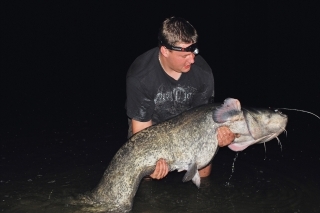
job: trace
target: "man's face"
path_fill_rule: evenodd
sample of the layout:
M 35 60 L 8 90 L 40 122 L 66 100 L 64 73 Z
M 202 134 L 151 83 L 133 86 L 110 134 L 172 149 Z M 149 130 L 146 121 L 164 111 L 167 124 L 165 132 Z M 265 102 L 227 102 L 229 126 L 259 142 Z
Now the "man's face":
M 188 72 L 191 68 L 191 66 L 194 62 L 194 60 L 195 54 L 191 52 L 181 52 L 179 51 L 169 50 L 168 56 L 167 61 L 168 59 L 168 64 L 171 69 L 179 73 L 184 73 Z M 175 44 L 175 46 L 185 48 L 191 45 L 193 43 L 179 43 L 181 42 Z

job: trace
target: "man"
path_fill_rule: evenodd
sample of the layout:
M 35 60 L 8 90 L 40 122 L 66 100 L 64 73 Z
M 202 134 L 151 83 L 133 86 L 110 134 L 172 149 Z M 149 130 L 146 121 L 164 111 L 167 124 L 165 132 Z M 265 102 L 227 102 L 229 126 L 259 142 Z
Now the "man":
M 191 108 L 207 103 L 214 98 L 214 81 L 212 71 L 210 67 L 204 59 L 198 54 L 197 41 L 198 36 L 194 27 L 187 21 L 181 18 L 172 17 L 165 20 L 160 28 L 158 38 L 159 46 L 148 51 L 137 58 L 130 67 L 127 74 L 127 90 L 127 100 L 126 104 L 127 114 L 129 118 L 129 126 L 128 137 L 150 126 L 168 119 L 181 113 Z M 234 139 L 234 134 L 226 127 L 220 127 L 218 130 L 218 138 L 219 146 L 224 146 L 230 144 Z M 167 175 L 168 171 L 168 167 L 164 159 L 158 159 L 154 173 L 149 176 L 155 179 L 160 179 Z M 207 177 L 211 171 L 211 163 L 207 166 L 199 171 L 200 177 Z

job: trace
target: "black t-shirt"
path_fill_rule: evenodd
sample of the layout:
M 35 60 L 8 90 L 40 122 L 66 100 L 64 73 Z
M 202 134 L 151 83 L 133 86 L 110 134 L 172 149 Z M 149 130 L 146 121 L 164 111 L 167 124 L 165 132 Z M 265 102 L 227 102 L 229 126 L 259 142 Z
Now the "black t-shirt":
M 127 116 L 132 119 L 143 122 L 151 120 L 153 124 L 161 122 L 193 107 L 208 103 L 209 99 L 214 96 L 214 81 L 212 71 L 206 61 L 198 54 L 195 58 L 195 63 L 191 65 L 190 71 L 182 74 L 178 80 L 176 80 L 169 76 L 162 68 L 159 61 L 159 48 L 156 47 L 139 56 L 130 67 L 127 74 L 126 83 L 127 100 L 126 102 Z

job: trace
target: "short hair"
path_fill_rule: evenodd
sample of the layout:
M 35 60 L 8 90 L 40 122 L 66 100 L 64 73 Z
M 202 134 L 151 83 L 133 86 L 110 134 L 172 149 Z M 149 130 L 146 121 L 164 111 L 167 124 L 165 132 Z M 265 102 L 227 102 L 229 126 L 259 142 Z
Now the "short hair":
M 185 43 L 196 43 L 198 38 L 198 35 L 196 29 L 186 20 L 182 18 L 178 17 L 170 17 L 165 20 L 159 30 L 158 38 L 159 46 L 163 46 L 164 44 L 168 44 L 173 46 L 177 44 L 176 43 L 180 42 Z

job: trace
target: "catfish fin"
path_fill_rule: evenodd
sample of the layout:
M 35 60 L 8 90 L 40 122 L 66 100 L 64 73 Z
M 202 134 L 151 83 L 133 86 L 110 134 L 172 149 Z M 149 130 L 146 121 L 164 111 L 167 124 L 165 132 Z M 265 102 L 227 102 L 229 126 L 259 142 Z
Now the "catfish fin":
M 184 182 L 186 182 L 192 180 L 193 178 L 196 174 L 198 172 L 196 163 L 192 163 L 189 167 L 187 171 L 182 180 Z
M 200 188 L 200 184 L 201 180 L 198 170 L 197 171 L 193 178 L 192 179 L 193 183 L 199 188 Z
M 231 98 L 227 98 L 222 105 L 215 110 L 214 109 L 213 116 L 213 120 L 218 123 L 223 123 L 230 120 L 237 119 L 237 118 L 233 117 L 237 115 L 241 112 L 241 107 L 240 102 L 236 99 Z

